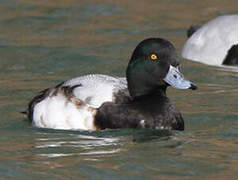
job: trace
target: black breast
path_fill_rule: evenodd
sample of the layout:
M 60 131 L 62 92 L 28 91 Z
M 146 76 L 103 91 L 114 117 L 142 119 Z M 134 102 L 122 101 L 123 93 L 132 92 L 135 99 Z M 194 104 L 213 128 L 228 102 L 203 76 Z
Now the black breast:
M 119 104 L 110 102 L 104 103 L 98 110 L 95 121 L 96 126 L 100 129 L 111 128 L 113 129 L 118 128 L 140 128 L 161 129 L 184 130 L 184 122 L 180 112 L 176 108 L 175 106 L 170 103 L 169 99 L 165 96 L 151 95 L 145 96 L 132 100 L 128 100 L 124 103 Z

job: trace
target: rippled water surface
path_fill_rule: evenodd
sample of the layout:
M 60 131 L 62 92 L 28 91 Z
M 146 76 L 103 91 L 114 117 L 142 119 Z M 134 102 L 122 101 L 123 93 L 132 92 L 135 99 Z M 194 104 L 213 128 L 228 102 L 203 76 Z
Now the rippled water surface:
M 132 51 L 138 42 L 148 37 L 163 37 L 173 42 L 179 52 L 186 40 L 186 29 L 192 24 L 201 24 L 212 18 L 222 14 L 238 13 L 238 2 L 234 0 L 225 1 L 171 0 L 114 1 L 108 0 L 101 1 L 95 0 L 86 1 L 70 0 L 62 0 L 58 1 L 48 0 L 35 1 L 31 0 L 1 0 L 0 13 L 0 142 L 0 179 L 86 179 L 204 179 L 237 179 L 238 169 L 238 69 L 213 67 L 182 60 L 183 65 L 182 70 L 187 78 L 197 83 L 199 87 L 199 91 L 180 91 L 169 88 L 168 95 L 181 111 L 185 119 L 186 128 L 185 132 L 175 132 L 125 129 L 121 130 L 108 130 L 95 132 L 63 131 L 40 129 L 31 127 L 19 112 L 24 111 L 29 100 L 39 91 L 67 79 L 87 73 L 99 73 L 124 76 L 127 63 Z

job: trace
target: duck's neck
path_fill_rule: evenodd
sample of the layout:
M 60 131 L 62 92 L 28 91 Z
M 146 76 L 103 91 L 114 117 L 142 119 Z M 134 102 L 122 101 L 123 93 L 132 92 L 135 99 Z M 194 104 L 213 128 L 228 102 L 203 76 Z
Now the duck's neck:
M 156 97 L 164 97 L 162 96 L 166 97 L 166 92 L 167 86 L 160 86 L 148 92 L 143 94 L 143 93 L 141 94 L 134 92 L 136 94 L 130 95 L 132 96 L 134 100 L 139 99 L 146 97 L 148 98 L 149 97 L 155 98 Z

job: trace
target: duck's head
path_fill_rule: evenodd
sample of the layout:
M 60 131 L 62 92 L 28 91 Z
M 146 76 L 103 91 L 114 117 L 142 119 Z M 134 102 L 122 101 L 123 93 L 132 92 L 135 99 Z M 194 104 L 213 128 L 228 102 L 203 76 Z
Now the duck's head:
M 174 46 L 168 41 L 160 38 L 150 38 L 145 40 L 144 40 L 138 44 L 133 53 L 129 62 L 127 69 L 126 75 L 128 83 L 128 87 L 130 94 L 133 98 L 140 96 L 146 95 L 151 93 L 154 91 L 161 90 L 165 92 L 167 86 L 171 86 L 178 89 L 197 89 L 197 86 L 184 78 L 183 74 L 178 69 L 179 65 L 179 61 L 178 61 Z

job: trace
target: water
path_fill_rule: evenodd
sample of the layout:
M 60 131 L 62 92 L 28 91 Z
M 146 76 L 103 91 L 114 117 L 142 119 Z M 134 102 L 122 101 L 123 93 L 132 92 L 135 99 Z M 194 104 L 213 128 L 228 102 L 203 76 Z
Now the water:
M 107 0 L 103 1 L 92 0 L 83 2 L 74 0 L 46 1 L 23 0 L 19 1 L 1 0 L 0 15 L 0 109 L 0 179 L 76 179 L 203 179 L 237 179 L 238 171 L 238 87 L 237 83 L 238 77 L 237 69 L 213 67 L 182 60 L 183 65 L 182 70 L 188 79 L 197 83 L 199 87 L 199 91 L 180 91 L 169 88 L 168 95 L 181 111 L 185 119 L 186 130 L 182 132 L 176 132 L 126 129 L 120 130 L 108 130 L 95 132 L 63 131 L 33 128 L 19 112 L 25 110 L 28 101 L 42 89 L 55 85 L 64 80 L 87 73 L 99 73 L 124 76 L 126 66 L 132 51 L 138 42 L 148 37 L 163 37 L 173 42 L 179 52 L 186 40 L 186 29 L 192 24 L 201 24 L 221 14 L 238 13 L 236 0 L 225 1 L 221 0 L 214 1 L 178 0 L 111 1 Z

